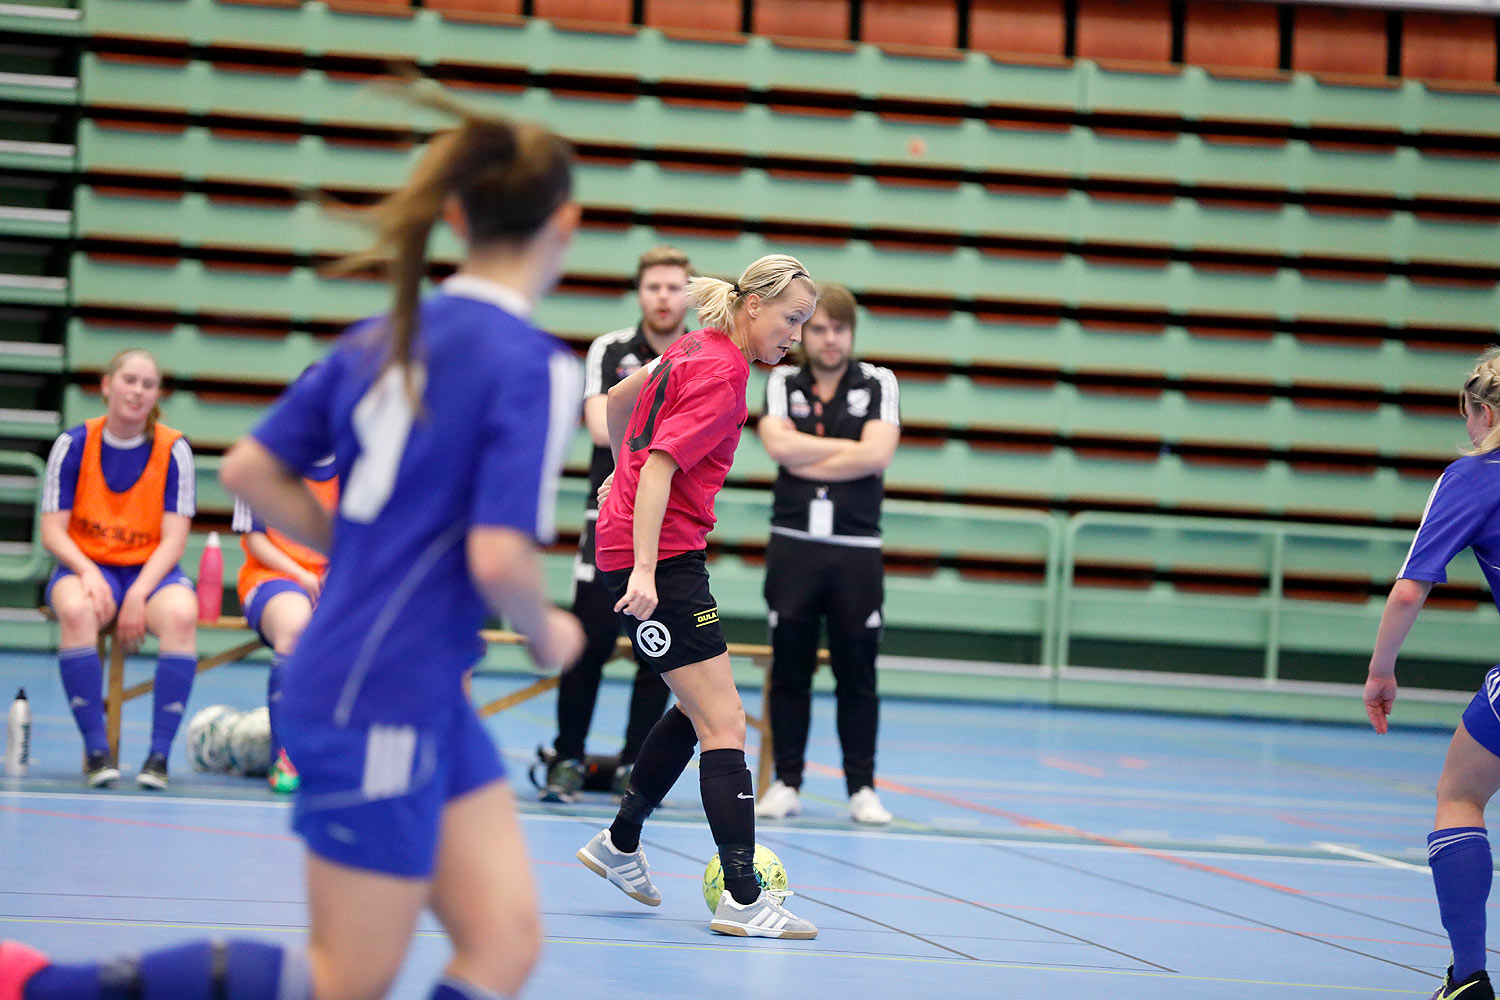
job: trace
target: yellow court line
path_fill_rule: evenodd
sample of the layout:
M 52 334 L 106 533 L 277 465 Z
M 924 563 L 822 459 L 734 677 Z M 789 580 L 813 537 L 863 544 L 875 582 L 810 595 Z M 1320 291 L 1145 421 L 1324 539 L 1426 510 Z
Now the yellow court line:
M 812 950 L 797 946 L 773 950 L 735 945 L 715 945 L 659 942 L 615 941 L 585 938 L 544 936 L 543 943 L 557 945 L 577 945 L 696 952 L 726 953 L 894 962 L 959 967 L 1023 970 L 1153 978 L 1177 981 L 1327 990 L 1359 991 L 1414 996 L 1428 995 L 1428 991 L 1351 985 L 1299 983 L 1168 973 L 1146 970 L 1121 970 L 950 958 Z M 232 929 L 251 931 L 271 931 L 306 935 L 306 928 L 292 928 L 192 923 L 33 917 L 3 917 L 0 922 L 111 927 L 149 928 L 219 932 Z M 447 937 L 439 931 L 417 931 L 414 937 L 440 939 Z

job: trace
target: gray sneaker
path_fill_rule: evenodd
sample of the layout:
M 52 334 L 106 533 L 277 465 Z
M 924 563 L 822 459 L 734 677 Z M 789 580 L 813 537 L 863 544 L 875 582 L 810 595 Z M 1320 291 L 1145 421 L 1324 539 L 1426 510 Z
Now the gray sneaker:
M 659 906 L 662 897 L 650 880 L 648 864 L 642 849 L 627 854 L 616 850 L 610 837 L 610 832 L 607 827 L 576 853 L 577 858 L 588 868 L 617 886 L 628 896 L 648 906 Z
M 727 890 L 722 893 L 709 927 L 712 931 L 733 936 L 796 939 L 815 939 L 819 931 L 811 921 L 795 916 L 784 907 L 783 901 L 790 892 L 762 889 L 758 898 L 750 904 L 742 906 L 735 901 L 732 894 Z

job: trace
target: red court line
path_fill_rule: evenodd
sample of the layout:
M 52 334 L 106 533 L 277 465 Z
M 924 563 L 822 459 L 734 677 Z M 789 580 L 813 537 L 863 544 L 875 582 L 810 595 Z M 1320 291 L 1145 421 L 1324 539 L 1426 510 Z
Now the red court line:
M 117 825 L 223 835 L 261 839 L 294 841 L 300 839 L 292 835 L 191 826 L 187 825 L 70 813 L 7 805 L 0 805 L 0 811 L 43 817 L 113 824 Z
M 1301 890 L 1250 876 L 1116 838 L 974 802 L 944 793 L 907 785 L 878 777 L 875 782 L 879 787 L 895 792 L 924 798 L 958 808 L 984 813 L 1006 819 L 1024 828 L 1041 829 L 1082 839 L 1094 843 L 1123 849 L 1192 870 L 1224 877 L 1294 895 L 1303 895 Z M 808 761 L 805 767 L 833 776 L 842 776 L 841 770 Z
M 1306 819 L 1291 814 L 1277 813 L 1273 818 L 1280 822 L 1299 827 L 1319 831 L 1343 834 L 1368 835 L 1370 830 L 1363 828 L 1344 826 Z
M 975 787 L 968 790 L 975 803 L 990 798 L 1027 802 L 1033 806 L 1064 804 L 1069 805 L 1084 803 L 1104 809 L 1119 811 L 1135 811 L 1143 808 L 1184 813 L 1220 813 L 1241 816 L 1259 816 L 1280 819 L 1286 814 L 1287 805 L 1230 805 L 1215 800 L 1167 799 L 1153 796 L 1150 789 L 1140 789 L 1128 795 L 1109 795 L 1083 789 L 1064 792 L 1043 792 L 995 787 Z M 1317 807 L 1323 820 L 1347 819 L 1351 821 L 1369 821 L 1369 813 L 1355 811 L 1354 806 L 1341 807 L 1331 806 Z M 1361 826 L 1358 830 L 1369 837 L 1380 833 Z M 827 773 L 838 777 L 842 772 L 831 768 Z
M 1046 766 L 1087 777 L 1104 777 L 1107 772 L 1099 767 L 1079 762 L 1072 761 L 1056 757 L 1047 756 L 1040 758 L 1040 763 Z

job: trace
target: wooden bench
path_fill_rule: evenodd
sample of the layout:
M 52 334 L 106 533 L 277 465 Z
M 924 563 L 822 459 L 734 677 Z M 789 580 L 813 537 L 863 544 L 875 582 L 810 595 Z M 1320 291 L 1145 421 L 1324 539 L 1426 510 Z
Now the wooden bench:
M 106 727 L 112 757 L 118 760 L 122 708 L 124 703 L 153 691 L 154 680 L 148 679 L 127 688 L 124 683 L 125 652 L 115 640 L 113 626 L 101 632 L 98 640 L 101 662 L 107 663 Z M 746 713 L 747 726 L 759 733 L 760 747 L 756 778 L 756 789 L 769 787 L 773 762 L 772 739 L 769 722 L 769 682 L 763 685 L 761 715 Z M 559 674 L 542 677 L 510 693 L 478 706 L 476 710 L 481 719 L 491 716 L 555 689 L 559 683 Z M 221 652 L 198 658 L 198 674 L 244 658 L 263 646 L 258 635 Z M 771 647 L 760 644 L 728 643 L 730 657 L 745 657 L 769 675 L 771 660 Z M 249 626 L 243 617 L 222 617 L 214 621 L 197 623 L 200 631 L 245 631 Z M 486 643 L 498 645 L 524 645 L 525 638 L 509 630 L 481 630 L 480 635 Z M 633 659 L 630 639 L 622 637 L 616 643 L 614 658 Z M 819 649 L 819 665 L 828 663 L 828 650 Z

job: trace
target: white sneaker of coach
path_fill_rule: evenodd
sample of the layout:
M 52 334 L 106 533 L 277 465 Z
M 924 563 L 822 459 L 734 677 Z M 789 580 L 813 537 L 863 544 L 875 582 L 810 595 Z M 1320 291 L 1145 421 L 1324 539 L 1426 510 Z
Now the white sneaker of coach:
M 800 814 L 802 810 L 802 804 L 797 790 L 777 780 L 764 793 L 755 807 L 755 815 L 760 818 L 771 819 L 780 819 Z
M 865 786 L 851 796 L 849 802 L 850 815 L 855 822 L 873 825 L 887 824 L 893 820 L 893 814 L 884 807 L 873 787 Z

